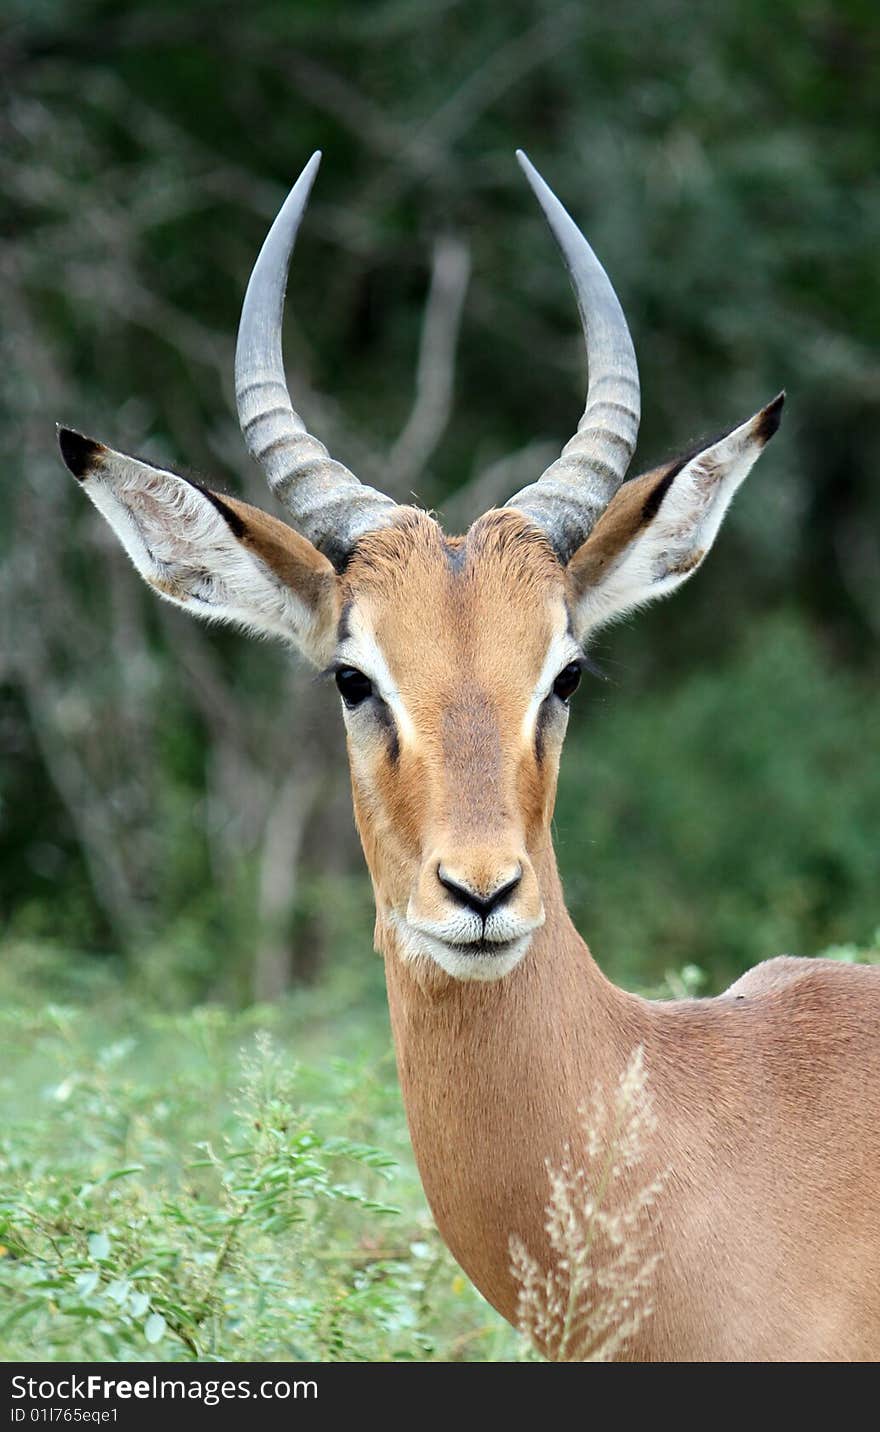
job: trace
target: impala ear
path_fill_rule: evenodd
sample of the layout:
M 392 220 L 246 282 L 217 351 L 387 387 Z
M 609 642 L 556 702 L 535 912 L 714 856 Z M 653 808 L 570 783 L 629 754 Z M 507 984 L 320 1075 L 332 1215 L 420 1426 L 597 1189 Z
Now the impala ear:
M 118 453 L 69 429 L 58 429 L 63 460 L 113 529 L 140 574 L 160 595 L 200 617 L 235 624 L 250 633 L 278 637 L 293 644 L 318 665 L 326 665 L 335 644 L 339 607 L 338 583 L 332 564 L 305 538 L 279 520 L 243 502 L 214 493 L 188 480 Z
M 700 565 L 714 541 L 730 501 L 780 423 L 784 394 L 780 395 L 746 423 L 700 451 L 623 484 L 587 538 L 568 563 L 574 629 L 577 640 L 584 640 L 591 630 L 677 589 Z

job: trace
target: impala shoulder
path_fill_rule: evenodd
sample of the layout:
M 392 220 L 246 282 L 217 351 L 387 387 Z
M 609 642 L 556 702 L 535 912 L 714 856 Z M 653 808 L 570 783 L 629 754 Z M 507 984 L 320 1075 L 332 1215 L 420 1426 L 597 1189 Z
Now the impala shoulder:
M 744 998 L 790 985 L 818 963 L 827 964 L 834 963 L 829 961 L 820 962 L 809 958 L 781 955 L 764 961 L 745 972 L 722 994 L 722 998 Z
M 768 995 L 783 997 L 785 1008 L 793 1007 L 808 1017 L 813 1013 L 847 1016 L 855 1009 L 859 1018 L 875 1019 L 880 1011 L 880 965 L 851 963 L 816 957 L 779 956 L 759 964 L 739 978 L 719 999 L 724 1002 L 750 1002 L 753 997 Z

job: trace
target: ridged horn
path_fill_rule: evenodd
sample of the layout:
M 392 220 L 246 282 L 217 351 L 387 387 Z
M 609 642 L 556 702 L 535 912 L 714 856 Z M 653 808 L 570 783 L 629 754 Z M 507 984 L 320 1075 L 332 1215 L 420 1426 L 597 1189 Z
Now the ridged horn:
M 271 489 L 288 510 L 296 526 L 337 566 L 343 565 L 364 532 L 386 525 L 397 505 L 390 498 L 361 483 L 346 467 L 332 459 L 324 445 L 309 432 L 293 407 L 286 382 L 282 352 L 282 324 L 288 268 L 298 232 L 321 157 L 320 150 L 309 160 L 271 227 L 250 276 L 241 314 L 235 361 L 235 388 L 238 416 L 248 450 L 265 471 Z
M 576 295 L 587 351 L 588 387 L 585 409 L 576 434 L 541 477 L 511 498 L 505 506 L 517 508 L 545 530 L 561 560 L 566 562 L 586 537 L 622 483 L 635 448 L 640 418 L 640 388 L 636 357 L 625 316 L 606 273 L 580 230 L 522 151 L 516 151 L 518 159 L 561 250 Z

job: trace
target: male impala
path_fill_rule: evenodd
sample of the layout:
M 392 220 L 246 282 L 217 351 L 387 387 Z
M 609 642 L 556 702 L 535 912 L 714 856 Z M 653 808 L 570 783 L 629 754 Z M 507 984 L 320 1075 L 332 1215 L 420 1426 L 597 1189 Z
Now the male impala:
M 620 1181 L 619 1199 L 664 1170 L 665 1191 L 649 1213 L 653 1311 L 618 1350 L 627 1359 L 866 1359 L 880 1357 L 880 970 L 809 959 L 771 959 L 715 999 L 654 1004 L 617 990 L 604 978 L 566 912 L 549 833 L 569 699 L 578 685 L 585 644 L 596 627 L 680 586 L 702 562 L 734 493 L 779 425 L 783 395 L 712 445 L 624 484 L 639 422 L 639 382 L 630 334 L 612 287 L 582 234 L 523 155 L 520 160 L 560 246 L 577 296 L 589 363 L 589 392 L 578 432 L 540 479 L 476 521 L 464 537 L 447 537 L 432 516 L 360 484 L 306 429 L 291 405 L 282 364 L 281 325 L 287 266 L 320 157 L 315 155 L 291 192 L 264 244 L 245 297 L 236 361 L 236 402 L 246 442 L 296 526 L 62 429 L 62 456 L 150 586 L 193 613 L 283 638 L 336 676 L 345 718 L 356 818 L 374 888 L 400 1078 L 420 1174 L 441 1234 L 474 1283 L 507 1319 L 517 1318 L 510 1235 L 549 1265 L 547 1160 L 588 1160 L 581 1110 L 594 1089 L 613 1087 L 634 1052 L 642 1051 L 657 1120 L 640 1168 Z

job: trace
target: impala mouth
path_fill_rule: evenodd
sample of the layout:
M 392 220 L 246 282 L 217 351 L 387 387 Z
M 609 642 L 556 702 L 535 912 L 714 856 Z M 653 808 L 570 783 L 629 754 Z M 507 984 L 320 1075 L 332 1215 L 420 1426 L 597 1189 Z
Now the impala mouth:
M 392 921 L 398 933 L 401 954 L 406 961 L 430 960 L 454 978 L 465 981 L 472 980 L 491 981 L 499 979 L 511 972 L 522 959 L 528 949 L 535 931 L 531 929 L 505 940 L 494 940 L 483 937 L 470 941 L 455 941 L 420 929 L 404 917 L 393 915 Z
M 459 954 L 470 957 L 487 955 L 492 956 L 499 956 L 509 952 L 522 942 L 524 936 L 520 936 L 502 941 L 491 940 L 483 938 L 476 941 L 463 943 L 442 941 L 451 950 Z

